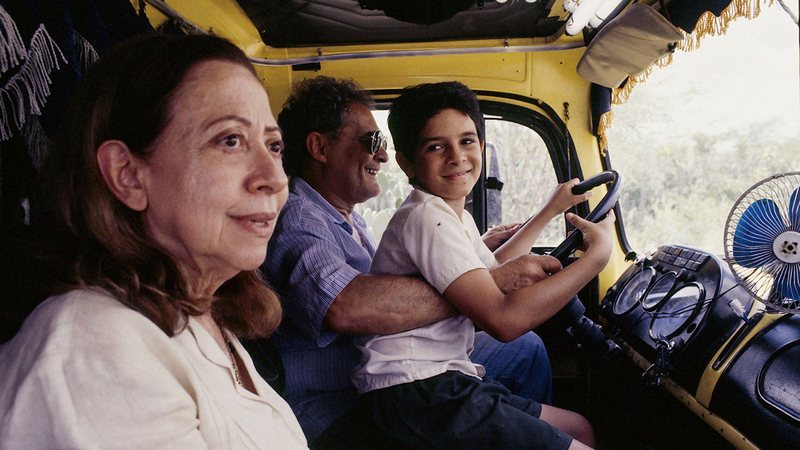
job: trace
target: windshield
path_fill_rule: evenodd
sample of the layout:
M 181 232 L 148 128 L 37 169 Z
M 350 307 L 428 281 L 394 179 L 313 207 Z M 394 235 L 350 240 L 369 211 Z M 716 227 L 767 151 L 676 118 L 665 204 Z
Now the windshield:
M 735 200 L 749 187 L 772 174 L 800 170 L 800 82 L 798 78 L 798 26 L 779 6 L 765 8 L 756 20 L 733 20 L 725 36 L 706 36 L 698 49 L 691 52 L 676 51 L 668 68 L 655 67 L 647 80 L 636 87 L 625 104 L 613 106 L 612 126 L 607 133 L 611 166 L 623 174 L 625 182 L 620 204 L 626 236 L 633 249 L 642 254 L 665 244 L 684 245 L 722 254 L 724 224 Z M 487 117 L 487 176 L 496 178 L 504 184 L 502 191 L 488 190 L 488 227 L 522 221 L 539 208 L 557 181 L 546 148 L 535 130 L 497 117 Z M 379 240 L 390 217 L 411 189 L 404 175 L 395 162 L 393 147 L 390 141 L 388 164 L 383 164 L 378 179 L 383 191 L 380 196 L 357 207 Z M 552 246 L 561 241 L 564 231 L 563 217 L 550 224 L 537 242 L 537 246 Z M 376 121 L 389 137 L 385 110 L 375 110 Z
M 606 132 L 612 166 L 624 174 L 626 183 L 620 203 L 627 237 L 634 250 L 644 253 L 664 244 L 683 244 L 722 254 L 724 223 L 735 201 L 749 187 L 772 174 L 800 170 L 800 99 L 798 75 L 798 26 L 779 6 L 764 9 L 756 20 L 739 20 L 732 22 L 725 36 L 706 36 L 694 52 L 675 52 L 672 64 L 665 68 L 656 67 L 647 80 L 635 88 L 626 104 L 614 106 L 612 127 Z

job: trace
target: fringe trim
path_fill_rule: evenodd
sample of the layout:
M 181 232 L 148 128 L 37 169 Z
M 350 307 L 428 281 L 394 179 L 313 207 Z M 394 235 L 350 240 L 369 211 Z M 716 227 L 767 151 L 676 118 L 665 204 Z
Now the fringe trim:
M 81 72 L 84 73 L 99 59 L 99 55 L 91 43 L 76 31 L 73 31 L 73 40 L 75 49 L 76 49 L 78 61 L 80 66 Z
M 699 48 L 702 40 L 707 36 L 714 36 L 725 35 L 732 21 L 742 18 L 753 19 L 759 16 L 763 5 L 772 6 L 775 0 L 732 0 L 719 16 L 715 16 L 709 10 L 700 16 L 692 33 L 683 32 L 684 39 L 678 42 L 676 48 L 682 51 L 693 51 Z M 636 86 L 645 82 L 653 70 L 653 66 L 665 67 L 672 63 L 674 53 L 669 53 L 657 61 L 642 73 L 628 78 L 626 83 L 621 88 L 613 89 L 612 104 L 618 105 L 623 104 L 629 99 L 631 93 Z
M 608 147 L 607 139 L 606 134 L 606 130 L 611 128 L 613 120 L 613 111 L 607 111 L 601 115 L 598 125 L 597 135 L 601 156 L 605 157 Z
M 763 6 L 772 6 L 776 0 L 732 0 L 728 6 L 723 10 L 720 16 L 716 16 L 707 10 L 699 19 L 692 33 L 687 33 L 681 30 L 684 36 L 683 40 L 677 43 L 676 49 L 687 52 L 698 49 L 703 38 L 707 36 L 714 36 L 725 35 L 732 21 L 743 17 L 751 20 L 759 16 Z M 657 61 L 642 73 L 629 77 L 622 87 L 612 90 L 612 105 L 623 105 L 629 98 L 635 87 L 645 82 L 653 71 L 655 66 L 665 67 L 672 63 L 674 53 L 669 53 Z M 597 135 L 601 151 L 607 149 L 607 138 L 605 132 L 611 128 L 613 120 L 612 112 L 608 111 L 601 116 L 598 127 Z
M 41 115 L 41 110 L 50 94 L 50 73 L 56 69 L 60 69 L 59 59 L 66 65 L 67 61 L 57 45 L 49 35 L 42 23 L 37 29 L 31 40 L 30 50 L 27 55 L 27 59 L 18 72 L 11 77 L 5 86 L 0 87 L 0 142 L 9 139 L 12 135 L 12 121 L 16 130 L 20 130 L 24 124 L 28 114 Z
M 774 5 L 774 0 L 732 0 L 718 18 L 708 11 L 699 18 L 694 30 L 691 34 L 686 34 L 686 38 L 682 41 L 678 43 L 678 48 L 684 51 L 693 51 L 700 47 L 701 40 L 707 36 L 713 36 L 724 35 L 727 31 L 731 22 L 739 18 L 746 18 L 751 20 L 759 16 L 762 9 L 762 5 L 768 7 Z
M 39 120 L 38 116 L 30 115 L 25 122 L 23 130 L 23 136 L 28 149 L 28 155 L 33 166 L 37 171 L 41 169 L 44 160 L 50 148 L 50 141 L 45 132 Z
M 4 73 L 14 67 L 17 67 L 26 56 L 26 50 L 22 39 L 14 21 L 4 8 L 0 5 L 0 74 Z

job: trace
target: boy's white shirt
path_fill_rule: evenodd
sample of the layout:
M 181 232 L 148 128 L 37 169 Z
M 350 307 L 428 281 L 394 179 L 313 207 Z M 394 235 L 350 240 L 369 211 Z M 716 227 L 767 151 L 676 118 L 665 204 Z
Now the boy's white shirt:
M 443 199 L 417 188 L 412 191 L 389 222 L 372 263 L 371 274 L 421 275 L 442 294 L 453 281 L 463 274 L 474 269 L 495 267 L 498 263 L 494 255 L 485 245 L 471 215 L 465 210 L 460 219 L 454 211 Z M 474 325 L 466 316 L 461 315 L 426 326 L 391 335 L 364 336 L 355 340 L 362 353 L 362 364 L 354 373 L 352 379 L 360 393 L 431 377 L 449 370 L 457 370 L 471 376 L 480 377 L 484 375 L 483 367 L 469 361 L 469 355 L 473 349 Z

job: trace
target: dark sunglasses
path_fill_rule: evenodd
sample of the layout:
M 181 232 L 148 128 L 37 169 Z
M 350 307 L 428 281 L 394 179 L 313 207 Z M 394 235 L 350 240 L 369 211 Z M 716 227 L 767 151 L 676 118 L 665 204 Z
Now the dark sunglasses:
M 379 129 L 371 133 L 368 133 L 358 138 L 358 141 L 363 144 L 369 143 L 368 147 L 371 154 L 374 155 L 382 150 L 386 151 L 388 144 L 388 139 Z

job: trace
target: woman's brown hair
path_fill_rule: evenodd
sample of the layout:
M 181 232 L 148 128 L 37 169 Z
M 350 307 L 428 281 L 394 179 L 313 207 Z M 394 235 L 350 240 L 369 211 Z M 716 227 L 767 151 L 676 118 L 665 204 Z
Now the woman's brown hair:
M 280 302 L 257 271 L 242 272 L 224 284 L 216 293 L 216 298 L 198 298 L 189 291 L 186 275 L 170 256 L 146 235 L 140 213 L 129 209 L 113 195 L 102 178 L 96 159 L 96 152 L 102 141 L 121 140 L 138 157 L 146 159 L 151 148 L 170 120 L 172 99 L 190 69 L 201 62 L 212 60 L 228 61 L 246 68 L 256 77 L 255 71 L 244 53 L 225 39 L 204 35 L 173 35 L 151 34 L 127 41 L 104 55 L 88 73 L 78 89 L 63 123 L 62 139 L 48 156 L 43 173 L 42 204 L 48 207 L 44 223 L 57 231 L 58 244 L 50 249 L 64 262 L 56 291 L 95 286 L 108 291 L 120 301 L 143 314 L 170 336 L 184 328 L 188 315 L 204 314 L 210 307 L 215 318 L 238 335 L 246 337 L 266 336 L 277 327 L 281 315 Z

